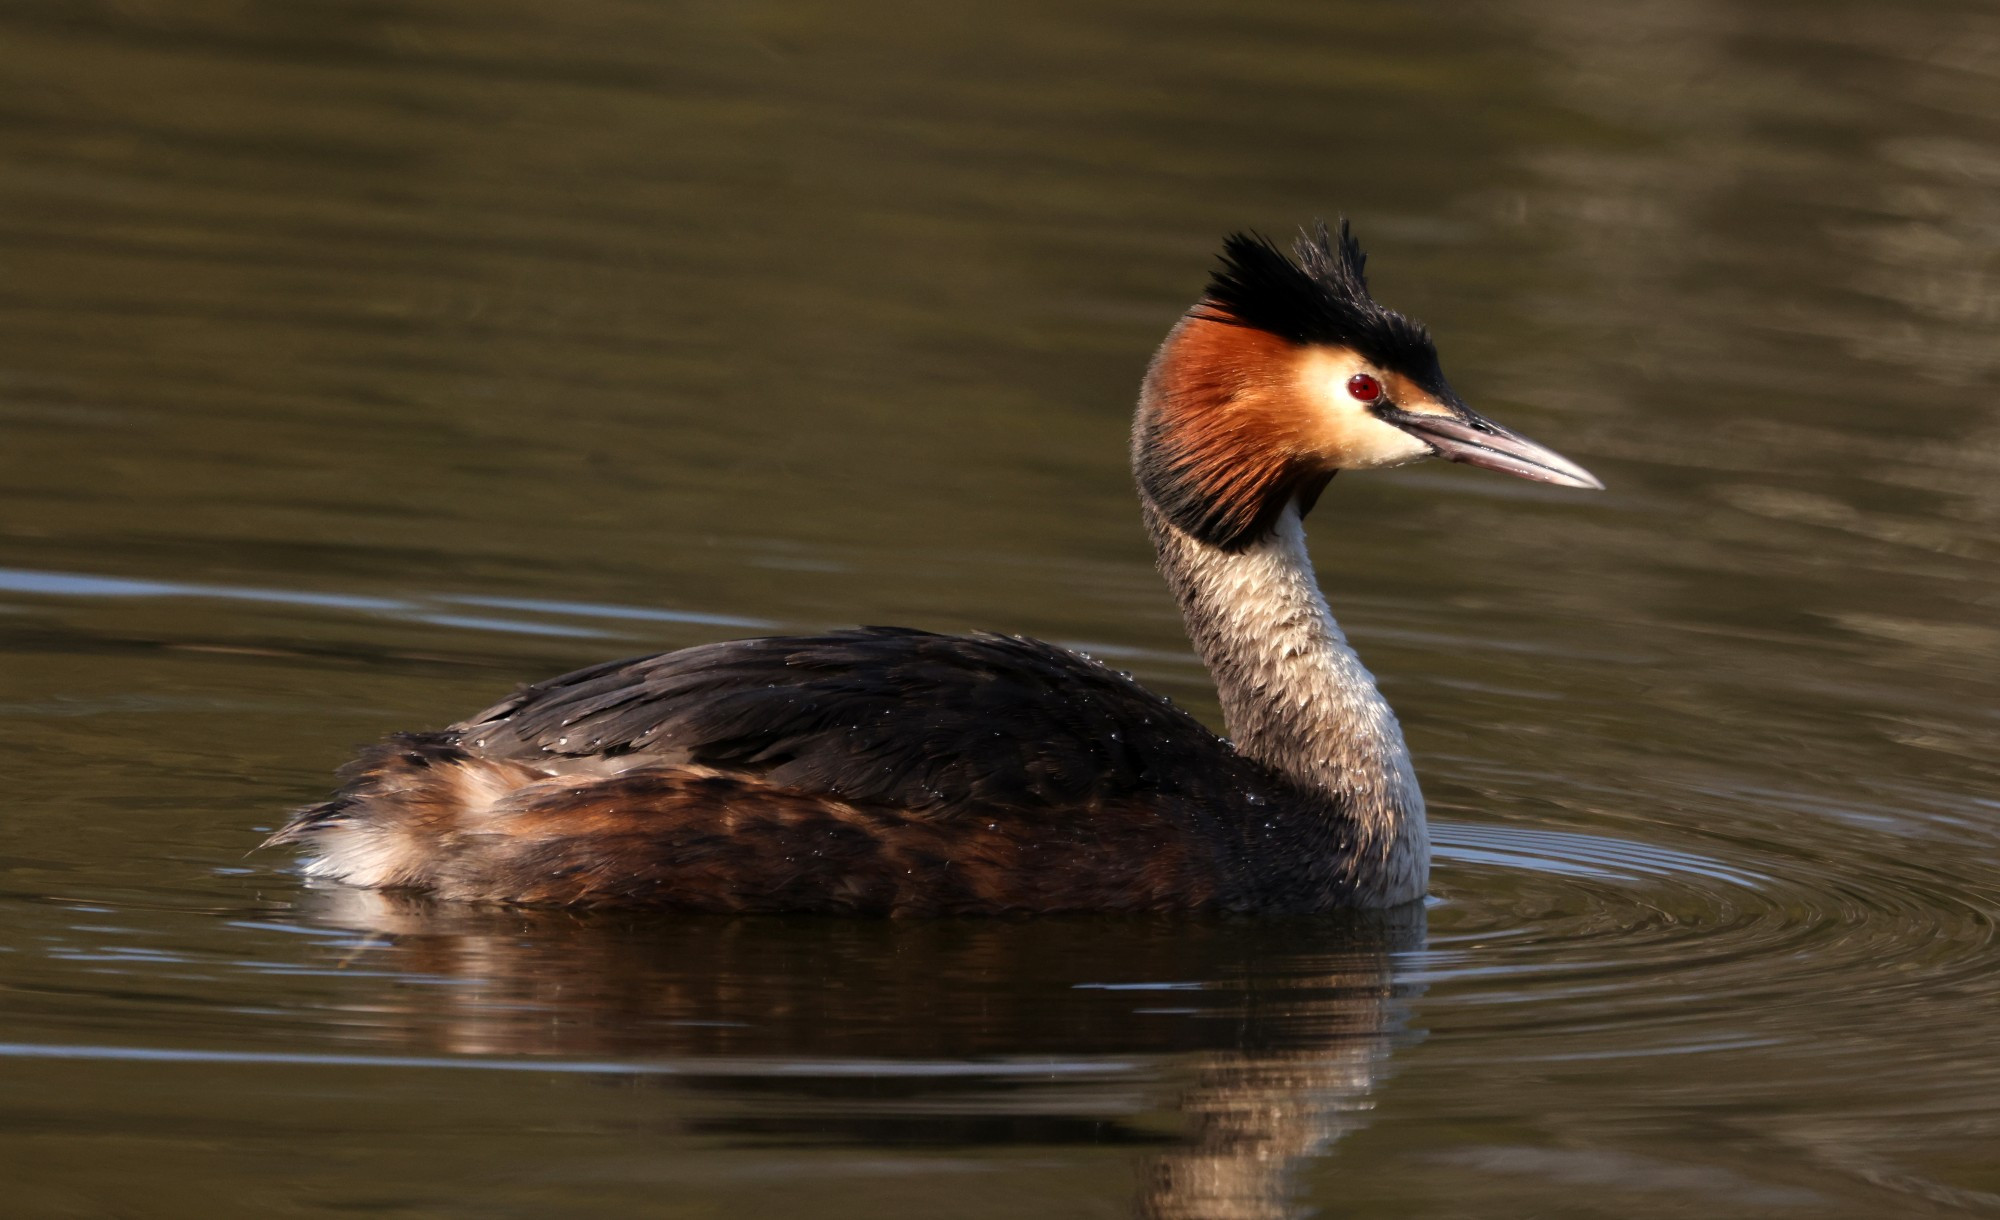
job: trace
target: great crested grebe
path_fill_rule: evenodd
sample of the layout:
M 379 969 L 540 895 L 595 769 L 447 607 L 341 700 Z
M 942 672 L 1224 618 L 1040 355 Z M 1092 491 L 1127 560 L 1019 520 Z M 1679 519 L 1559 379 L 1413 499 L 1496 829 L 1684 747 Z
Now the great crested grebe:
M 1337 626 L 1315 581 L 1301 522 L 1336 471 L 1396 466 L 1434 455 L 1567 487 L 1602 488 L 1582 467 L 1472 412 L 1445 381 L 1428 331 L 1368 295 L 1362 251 L 1346 224 L 1301 235 L 1291 258 L 1260 236 L 1231 236 L 1203 298 L 1170 332 L 1148 367 L 1135 418 L 1131 453 L 1145 523 L 1192 640 L 1215 680 L 1231 738 L 1223 740 L 1165 699 L 1084 655 L 1025 637 L 876 628 L 732 641 L 607 663 L 538 683 L 443 731 L 396 735 L 347 765 L 334 798 L 300 810 L 266 842 L 308 845 L 307 876 L 466 901 L 731 912 L 833 912 L 905 915 L 1177 911 L 1300 912 L 1395 906 L 1424 896 L 1430 864 L 1425 809 L 1397 720 Z

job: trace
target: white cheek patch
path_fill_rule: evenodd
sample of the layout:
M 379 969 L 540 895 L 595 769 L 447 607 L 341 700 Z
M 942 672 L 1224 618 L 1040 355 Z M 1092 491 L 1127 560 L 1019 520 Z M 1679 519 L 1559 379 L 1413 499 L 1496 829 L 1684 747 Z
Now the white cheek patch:
M 1384 468 L 1403 465 L 1434 455 L 1431 446 L 1413 435 L 1365 412 L 1365 421 L 1356 431 L 1355 443 L 1351 445 L 1343 464 L 1352 469 Z
M 1319 445 L 1325 458 L 1339 469 L 1376 469 L 1406 464 L 1434 455 L 1429 444 L 1376 416 L 1368 405 L 1356 399 L 1347 389 L 1348 379 L 1361 372 L 1388 381 L 1353 352 L 1320 352 L 1311 357 L 1304 372 L 1305 389 L 1319 416 Z

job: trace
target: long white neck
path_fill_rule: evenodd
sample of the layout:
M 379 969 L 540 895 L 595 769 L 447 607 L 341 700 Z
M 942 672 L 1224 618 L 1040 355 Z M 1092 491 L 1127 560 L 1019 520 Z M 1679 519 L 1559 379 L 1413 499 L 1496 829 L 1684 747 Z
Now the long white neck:
M 1189 635 L 1214 678 L 1235 749 L 1327 797 L 1325 847 L 1363 904 L 1383 907 L 1423 897 L 1428 882 L 1429 846 L 1425 808 L 1398 721 L 1336 623 L 1315 579 L 1297 506 L 1286 508 L 1270 535 L 1235 553 L 1197 540 L 1168 521 L 1149 502 L 1144 507 L 1161 569 L 1180 603 Z

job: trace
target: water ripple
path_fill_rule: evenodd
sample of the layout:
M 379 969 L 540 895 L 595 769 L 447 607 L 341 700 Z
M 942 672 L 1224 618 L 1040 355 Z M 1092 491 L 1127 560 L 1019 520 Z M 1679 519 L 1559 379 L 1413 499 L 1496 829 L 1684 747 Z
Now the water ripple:
M 1993 995 L 2000 987 L 1991 968 L 1997 938 L 1992 897 L 1942 868 L 1923 869 L 1839 856 L 1785 855 L 1729 843 L 1730 861 L 1688 850 L 1576 832 L 1447 823 L 1436 827 L 1443 897 L 1433 909 L 1428 950 L 1408 961 L 1404 976 L 1444 994 L 1450 1006 L 1526 1005 L 1537 1028 L 1548 1032 L 1658 1024 L 1664 1039 L 1631 1041 L 1616 1054 L 1809 1040 L 1818 1016 L 1837 1008 L 1849 1023 L 1947 991 Z M 1580 1047 L 1548 1052 L 1551 1058 L 1593 1053 Z
M 0 593 L 79 599 L 146 599 L 193 598 L 346 611 L 458 629 L 546 636 L 597 638 L 620 634 L 589 623 L 667 623 L 747 629 L 771 629 L 778 625 L 770 620 L 734 615 L 558 600 L 419 593 L 393 598 L 297 590 L 116 577 L 67 572 L 0 568 Z M 554 622 L 461 612 L 463 607 L 537 615 Z

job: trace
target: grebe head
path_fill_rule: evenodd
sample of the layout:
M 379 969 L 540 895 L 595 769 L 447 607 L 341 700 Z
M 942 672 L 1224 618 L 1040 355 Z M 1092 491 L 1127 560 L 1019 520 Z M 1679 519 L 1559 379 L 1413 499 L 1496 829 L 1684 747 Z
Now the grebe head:
M 1460 399 L 1445 379 L 1430 335 L 1422 325 L 1373 301 L 1364 278 L 1366 256 L 1343 219 L 1335 233 L 1323 223 L 1299 238 L 1290 257 L 1263 236 L 1238 234 L 1229 238 L 1204 297 L 1166 340 L 1149 371 L 1135 431 L 1134 465 L 1143 492 L 1163 515 L 1186 533 L 1227 550 L 1239 550 L 1267 534 L 1287 506 L 1308 510 L 1334 472 L 1396 466 L 1435 456 L 1567 487 L 1602 489 L 1598 479 L 1560 455 L 1479 415 Z

